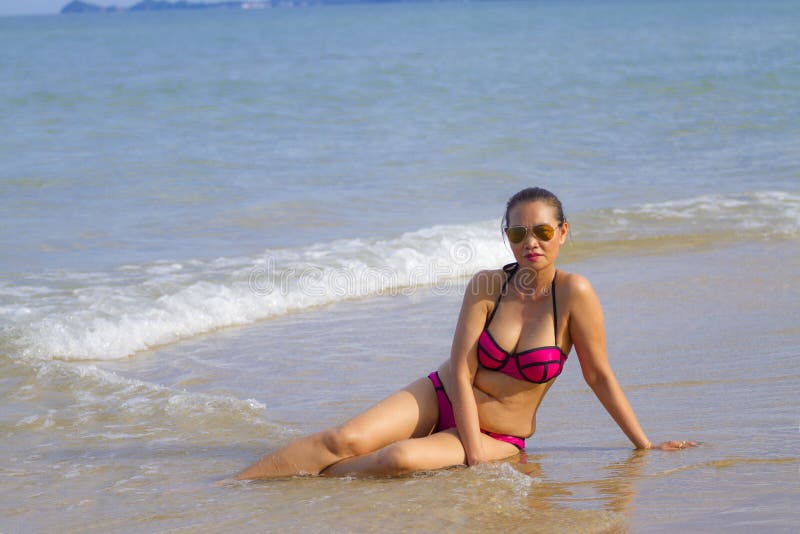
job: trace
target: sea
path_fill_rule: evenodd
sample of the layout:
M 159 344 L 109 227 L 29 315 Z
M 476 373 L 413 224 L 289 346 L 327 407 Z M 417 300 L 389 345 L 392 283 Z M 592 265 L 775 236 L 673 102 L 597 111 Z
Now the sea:
M 800 3 L 793 0 L 543 0 L 286 6 L 264 9 L 0 17 L 0 477 L 0 532 L 797 532 L 800 527 L 800 83 Z M 702 442 L 686 450 L 636 452 L 584 381 L 576 352 L 539 409 L 537 430 L 518 459 L 488 465 L 374 479 L 299 477 L 268 481 L 217 484 L 263 455 L 302 435 L 336 425 L 446 361 L 465 285 L 472 274 L 513 260 L 499 229 L 507 198 L 528 186 L 546 187 L 562 199 L 571 230 L 557 267 L 587 277 L 603 304 L 609 360 L 645 432 L 654 444 L 674 438 Z

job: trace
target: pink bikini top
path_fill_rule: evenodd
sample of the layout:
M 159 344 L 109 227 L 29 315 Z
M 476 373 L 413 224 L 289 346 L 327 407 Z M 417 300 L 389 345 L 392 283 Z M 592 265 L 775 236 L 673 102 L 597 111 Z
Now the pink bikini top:
M 487 369 L 500 372 L 517 379 L 537 383 L 545 383 L 555 378 L 562 372 L 567 356 L 558 345 L 544 346 L 526 350 L 512 354 L 501 348 L 488 330 L 489 325 L 497 310 L 502 296 L 505 292 L 508 284 L 518 268 L 517 262 L 502 267 L 508 276 L 504 282 L 494 308 L 478 340 L 478 361 L 480 366 Z M 557 343 L 557 317 L 555 288 L 556 282 L 554 275 L 551 288 L 554 323 L 554 338 Z

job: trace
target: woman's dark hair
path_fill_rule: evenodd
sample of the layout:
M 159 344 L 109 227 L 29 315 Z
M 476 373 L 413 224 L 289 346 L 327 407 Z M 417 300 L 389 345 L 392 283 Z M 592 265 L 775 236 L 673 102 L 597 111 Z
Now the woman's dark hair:
M 531 187 L 521 190 L 515 194 L 508 200 L 505 213 L 503 220 L 503 228 L 508 227 L 509 217 L 509 213 L 514 206 L 522 202 L 537 201 L 542 201 L 555 208 L 557 221 L 558 220 L 560 225 L 566 222 L 561 201 L 551 192 L 545 189 L 537 187 Z

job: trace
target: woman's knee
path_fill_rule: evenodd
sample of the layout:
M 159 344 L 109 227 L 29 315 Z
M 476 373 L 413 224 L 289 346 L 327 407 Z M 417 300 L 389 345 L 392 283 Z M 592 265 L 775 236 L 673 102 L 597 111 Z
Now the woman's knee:
M 322 432 L 320 438 L 324 447 L 332 454 L 342 459 L 358 455 L 369 453 L 365 438 L 362 433 L 346 425 L 331 428 Z
M 404 442 L 400 442 L 389 446 L 380 451 L 378 456 L 378 460 L 381 470 L 388 474 L 402 474 L 414 472 L 425 468 L 418 455 Z

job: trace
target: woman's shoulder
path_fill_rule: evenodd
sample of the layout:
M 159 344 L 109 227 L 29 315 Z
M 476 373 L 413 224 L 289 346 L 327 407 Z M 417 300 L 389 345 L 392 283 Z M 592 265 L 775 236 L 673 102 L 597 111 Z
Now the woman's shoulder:
M 515 264 L 510 264 L 501 268 L 481 270 L 474 274 L 467 285 L 467 289 L 472 295 L 480 300 L 486 299 L 493 300 L 499 295 L 502 290 L 503 282 L 508 279 L 508 274 Z
M 594 301 L 597 299 L 594 289 L 588 279 L 582 275 L 565 271 L 559 269 L 557 275 L 557 287 L 562 297 L 569 301 L 579 302 Z

